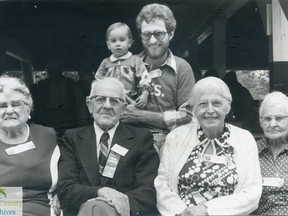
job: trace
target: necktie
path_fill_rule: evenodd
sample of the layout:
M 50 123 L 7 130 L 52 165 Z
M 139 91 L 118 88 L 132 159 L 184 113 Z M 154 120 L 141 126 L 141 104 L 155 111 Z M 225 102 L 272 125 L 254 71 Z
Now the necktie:
M 102 173 L 104 168 L 106 164 L 107 159 L 109 152 L 109 148 L 108 144 L 109 134 L 106 132 L 104 132 L 101 137 L 100 140 L 100 145 L 99 162 L 99 172 Z

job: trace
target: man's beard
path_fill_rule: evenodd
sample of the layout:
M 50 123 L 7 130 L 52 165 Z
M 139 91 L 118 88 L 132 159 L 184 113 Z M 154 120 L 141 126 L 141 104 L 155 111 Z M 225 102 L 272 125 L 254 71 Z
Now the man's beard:
M 146 51 L 148 56 L 150 57 L 148 58 L 154 59 L 158 59 L 164 56 L 167 52 L 169 48 L 169 43 L 168 46 L 163 46 L 163 45 L 155 50 L 156 49 L 153 49 L 148 46 L 147 47 Z

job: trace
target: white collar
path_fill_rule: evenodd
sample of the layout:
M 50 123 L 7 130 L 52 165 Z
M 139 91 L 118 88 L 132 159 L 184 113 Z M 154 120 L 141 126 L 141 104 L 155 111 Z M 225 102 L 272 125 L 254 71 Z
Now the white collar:
M 96 136 L 97 146 L 99 143 L 100 139 L 102 135 L 105 131 L 98 126 L 95 122 L 94 120 L 94 129 Z M 108 132 L 110 141 L 112 141 L 113 138 L 116 130 L 119 124 L 119 120 L 116 125 L 109 130 L 106 132 Z
M 132 53 L 128 51 L 125 55 L 119 57 L 115 57 L 113 54 L 110 56 L 110 61 L 113 62 L 120 60 L 125 60 L 129 58 L 132 54 Z
M 167 66 L 171 67 L 174 71 L 176 74 L 177 72 L 176 60 L 175 57 L 170 49 L 169 48 L 167 57 L 165 61 L 161 66 L 167 65 Z M 146 58 L 147 54 L 145 50 L 143 51 L 139 54 L 139 56 L 144 63 L 146 65 L 150 65 L 143 60 Z

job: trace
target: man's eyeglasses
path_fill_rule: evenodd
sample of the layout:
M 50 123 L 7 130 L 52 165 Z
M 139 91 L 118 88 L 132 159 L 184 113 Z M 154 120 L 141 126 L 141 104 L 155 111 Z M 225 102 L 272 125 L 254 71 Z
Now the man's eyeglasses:
M 0 111 L 4 111 L 7 110 L 7 109 L 10 105 L 12 109 L 16 111 L 22 110 L 21 109 L 23 105 L 29 105 L 24 101 L 20 100 L 16 100 L 14 101 L 9 102 L 11 103 L 4 102 L 0 102 Z
M 167 33 L 168 32 L 161 31 L 157 31 L 155 32 L 142 32 L 141 34 L 141 38 L 146 41 L 150 39 L 152 35 L 158 40 L 162 40 L 165 36 Z
M 260 118 L 262 119 L 264 123 L 269 124 L 272 120 L 273 119 L 278 123 L 283 123 L 288 116 L 285 116 L 280 115 L 276 116 L 264 116 Z
M 117 106 L 121 104 L 121 102 L 125 102 L 124 101 L 122 98 L 114 97 L 109 97 L 94 95 L 96 96 L 92 96 L 89 98 L 90 100 L 94 99 L 95 103 L 99 105 L 102 105 L 106 103 L 107 101 L 107 99 L 112 106 Z

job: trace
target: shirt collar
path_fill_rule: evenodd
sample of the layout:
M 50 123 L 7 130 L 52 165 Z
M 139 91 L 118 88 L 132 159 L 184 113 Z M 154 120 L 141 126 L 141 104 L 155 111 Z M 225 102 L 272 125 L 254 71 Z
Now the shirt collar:
M 262 138 L 258 140 L 257 141 L 258 151 L 259 155 L 263 150 L 268 149 L 268 139 L 265 137 Z
M 122 56 L 117 58 L 118 57 L 114 57 L 113 53 L 110 57 L 110 61 L 113 62 L 120 60 L 125 60 L 129 58 L 132 54 L 132 53 L 128 51 L 125 55 Z
M 258 154 L 261 154 L 266 148 L 268 151 L 269 147 L 269 139 L 265 137 L 264 137 L 259 140 L 257 140 L 258 152 Z M 279 154 L 279 155 L 285 151 L 286 152 L 288 151 L 288 147 L 285 147 Z
M 175 57 L 170 49 L 168 51 L 168 56 L 164 63 L 160 66 L 162 66 L 166 65 L 172 68 L 177 75 L 177 73 L 176 62 Z M 139 54 L 139 56 L 144 63 L 146 65 L 150 65 L 143 60 L 146 58 L 147 54 L 145 50 L 143 51 Z
M 94 122 L 94 128 L 96 136 L 97 146 L 99 143 L 100 139 L 102 135 L 105 131 L 103 130 Z M 109 139 L 112 140 L 114 136 L 116 130 L 119 124 L 119 120 L 116 125 L 109 130 L 107 131 L 109 135 Z
M 204 133 L 202 128 L 199 124 L 198 126 L 197 133 L 198 141 L 199 139 L 200 143 L 199 145 L 205 144 L 208 145 L 210 143 L 216 143 L 220 146 L 224 148 L 226 147 L 230 147 L 230 145 L 228 141 L 230 137 L 230 129 L 231 131 L 229 124 L 225 123 L 223 132 L 221 133 L 219 137 L 213 139 L 209 139 Z

